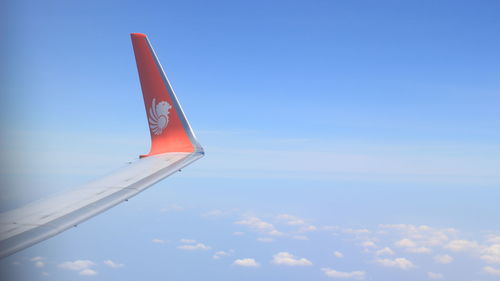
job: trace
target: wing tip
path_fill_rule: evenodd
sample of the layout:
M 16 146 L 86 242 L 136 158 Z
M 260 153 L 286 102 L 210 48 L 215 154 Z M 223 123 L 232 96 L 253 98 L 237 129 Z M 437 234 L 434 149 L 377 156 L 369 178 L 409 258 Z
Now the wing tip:
M 141 33 L 132 33 L 130 34 L 132 38 L 147 38 L 147 36 L 145 34 Z

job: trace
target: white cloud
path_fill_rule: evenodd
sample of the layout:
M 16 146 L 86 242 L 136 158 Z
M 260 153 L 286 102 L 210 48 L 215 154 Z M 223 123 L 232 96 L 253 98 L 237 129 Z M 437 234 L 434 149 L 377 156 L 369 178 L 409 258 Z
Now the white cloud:
M 273 256 L 273 260 L 271 262 L 278 265 L 297 266 L 311 266 L 312 262 L 307 259 L 303 258 L 298 259 L 293 255 L 287 252 L 279 252 Z
M 448 264 L 452 262 L 453 262 L 454 258 L 449 255 L 445 254 L 446 255 L 438 255 L 434 257 L 434 261 L 437 263 L 442 264 Z
M 275 229 L 273 225 L 270 223 L 263 221 L 260 219 L 256 217 L 248 217 L 248 218 L 235 222 L 237 224 L 246 225 L 258 230 L 263 231 L 270 231 Z
M 317 229 L 317 227 L 313 225 L 305 225 L 307 226 L 303 226 L 297 231 L 302 232 L 307 232 L 316 231 Z
M 90 268 L 96 265 L 95 264 L 95 263 L 89 260 L 77 260 L 73 261 L 70 261 L 64 262 L 58 265 L 60 268 L 68 270 L 77 271 L 78 271 L 80 275 L 90 276 L 92 275 L 96 275 L 97 273 L 98 272 Z
M 475 241 L 463 240 L 453 240 L 448 243 L 445 247 L 445 248 L 455 252 L 468 251 L 475 250 L 479 248 L 479 244 Z
M 444 278 L 443 274 L 431 272 L 427 272 L 427 276 L 431 279 L 442 279 Z
M 273 230 L 267 233 L 270 235 L 275 236 L 282 236 L 285 234 L 281 232 L 276 230 Z
M 384 247 L 384 248 L 377 251 L 376 252 L 375 254 L 378 256 L 389 255 L 393 255 L 395 254 L 393 250 L 388 247 Z
M 500 269 L 497 269 L 490 266 L 485 266 L 484 268 L 483 266 L 483 271 L 489 274 L 494 275 L 500 276 Z
M 487 241 L 490 243 L 496 244 L 500 244 L 500 236 L 496 235 L 490 235 L 487 237 Z
M 290 225 L 302 225 L 307 223 L 302 219 L 292 215 L 286 214 L 282 214 L 277 216 L 278 219 L 286 221 L 287 224 Z
M 158 238 L 156 238 L 152 239 L 153 244 L 154 243 L 161 244 L 163 244 L 167 242 L 163 240 Z
M 322 268 L 321 270 L 323 271 L 325 275 L 332 278 L 347 279 L 354 279 L 361 280 L 365 279 L 366 272 L 362 271 L 358 271 L 346 272 L 337 271 L 333 269 L 327 268 Z
M 187 244 L 192 244 L 196 243 L 196 240 L 190 239 L 183 239 L 185 238 L 179 240 L 181 241 L 179 242 Z
M 234 265 L 245 267 L 258 267 L 260 266 L 259 263 L 256 262 L 255 259 L 251 258 L 246 258 L 242 259 L 237 259 L 233 262 L 233 266 Z
M 405 248 L 428 247 L 437 246 L 442 245 L 449 240 L 448 234 L 455 235 L 457 231 L 452 228 L 440 229 L 436 229 L 426 225 L 420 225 L 420 226 L 408 224 L 394 224 L 392 225 L 378 225 L 383 230 L 378 232 L 382 234 L 387 234 L 391 232 L 398 232 L 402 235 L 404 239 L 397 241 L 397 246 Z M 414 250 L 414 252 L 422 252 L 425 250 Z
M 405 238 L 396 242 L 395 244 L 397 247 L 404 248 L 406 252 L 413 253 L 431 253 L 432 251 L 430 248 L 426 247 L 419 247 L 417 243 L 410 239 L 406 238 Z M 423 236 L 418 235 L 414 235 L 412 236 L 422 238 Z M 427 226 L 426 226 L 422 229 L 426 229 L 429 227 Z
M 189 251 L 198 250 L 208 250 L 212 248 L 202 243 L 195 243 L 197 244 L 193 244 L 181 245 L 176 248 L 183 250 L 191 250 Z
M 242 232 L 236 231 L 238 232 L 233 232 L 233 235 L 237 236 L 241 236 L 245 234 L 246 233 Z
M 334 254 L 335 257 L 339 258 L 343 258 L 344 256 L 341 252 L 337 251 L 335 251 Z
M 397 258 L 395 259 L 377 259 L 376 262 L 383 266 L 388 267 L 396 267 L 405 270 L 407 270 L 415 267 L 412 262 L 405 258 Z
M 76 271 L 80 271 L 91 267 L 95 265 L 95 263 L 89 260 L 76 260 L 74 261 L 70 261 L 64 262 L 60 264 L 59 265 L 60 268 L 70 270 Z
M 124 264 L 121 264 L 108 259 L 107 261 L 106 259 L 103 263 L 108 266 L 112 268 L 119 268 L 124 267 Z
M 97 275 L 97 271 L 90 269 L 85 269 L 81 271 L 80 270 L 79 274 L 85 276 L 92 276 Z
M 362 246 L 366 248 L 375 248 L 378 246 L 372 241 L 365 241 L 361 243 Z
M 359 229 L 346 228 L 342 229 L 342 232 L 349 234 L 360 235 L 366 235 L 371 233 L 372 232 L 367 229 Z
M 248 226 L 252 229 L 259 232 L 274 236 L 281 236 L 284 234 L 275 228 L 273 224 L 264 221 L 256 217 L 248 217 L 244 219 L 236 222 L 234 223 Z
M 34 262 L 34 264 L 36 267 L 41 268 L 45 266 L 45 264 L 44 259 L 46 258 L 39 256 L 37 256 L 30 259 L 30 260 Z
M 219 259 L 224 256 L 228 256 L 231 254 L 228 252 L 222 251 L 218 251 L 213 255 L 213 259 Z
M 484 261 L 488 263 L 499 263 L 500 265 L 500 244 L 495 244 L 485 248 L 481 251 L 481 255 L 480 258 Z
M 395 243 L 396 246 L 404 248 L 412 248 L 417 246 L 416 243 L 409 239 L 405 238 L 400 240 Z

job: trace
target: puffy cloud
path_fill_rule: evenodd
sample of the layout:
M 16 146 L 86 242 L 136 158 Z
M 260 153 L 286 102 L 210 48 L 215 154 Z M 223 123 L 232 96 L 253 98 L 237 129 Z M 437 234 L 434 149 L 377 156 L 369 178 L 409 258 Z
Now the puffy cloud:
M 366 248 L 375 248 L 378 246 L 372 241 L 365 241 L 361 243 L 361 247 L 362 246 Z
M 346 272 L 337 271 L 333 269 L 327 268 L 322 268 L 321 270 L 323 271 L 325 275 L 332 278 L 345 279 L 354 279 L 361 280 L 365 279 L 366 272 L 362 271 L 358 271 Z
M 484 261 L 488 263 L 500 263 L 500 244 L 495 244 L 485 248 L 481 251 L 481 255 L 480 258 Z
M 259 267 L 260 265 L 261 264 L 257 263 L 255 259 L 251 258 L 246 258 L 242 259 L 237 259 L 233 262 L 233 266 L 234 265 L 245 267 Z
M 405 258 L 397 258 L 395 259 L 377 259 L 376 262 L 381 265 L 387 267 L 396 267 L 405 270 L 407 270 L 415 267 L 412 262 Z
M 103 263 L 108 266 L 112 268 L 119 268 L 124 267 L 124 264 L 121 264 L 108 259 L 107 261 L 106 259 Z
M 410 239 L 406 238 L 400 240 L 395 243 L 396 246 L 401 248 L 405 248 L 405 251 L 411 253 L 429 253 L 433 251 L 429 248 L 425 247 L 419 247 L 415 242 Z
M 367 229 L 360 229 L 344 228 L 346 229 L 342 229 L 343 234 L 344 233 L 358 235 L 366 235 L 371 233 L 372 232 Z
M 60 268 L 68 270 L 77 271 L 78 271 L 80 275 L 89 276 L 96 275 L 97 273 L 98 272 L 90 268 L 96 265 L 95 264 L 95 263 L 89 260 L 76 260 L 74 261 L 70 261 L 64 262 L 58 265 Z
M 411 248 L 420 247 L 426 247 L 437 246 L 442 245 L 449 240 L 448 234 L 454 235 L 457 231 L 451 228 L 441 229 L 436 229 L 426 225 L 422 225 L 418 226 L 409 224 L 393 224 L 391 225 L 378 225 L 382 229 L 381 233 L 386 234 L 390 231 L 394 231 L 404 235 L 405 239 L 399 240 L 404 244 L 400 246 L 403 247 Z M 414 245 L 410 247 L 410 242 L 414 243 Z
M 191 244 L 181 245 L 177 247 L 178 249 L 185 250 L 193 251 L 196 250 L 208 250 L 212 248 L 202 243 L 197 243 L 195 244 Z
M 80 270 L 79 274 L 85 276 L 92 276 L 97 275 L 97 271 L 90 269 L 85 269 L 81 271 Z
M 202 243 L 197 243 L 197 241 L 192 239 L 188 239 L 182 238 L 184 239 L 180 239 L 180 242 L 185 244 L 186 245 L 181 245 L 176 248 L 183 250 L 188 250 L 192 251 L 197 250 L 208 250 L 212 248 Z
M 307 232 L 316 231 L 317 229 L 317 227 L 313 225 L 305 225 L 307 226 L 303 226 L 297 231 L 302 232 Z
M 377 251 L 376 252 L 375 254 L 378 256 L 389 255 L 393 255 L 395 254 L 393 250 L 388 247 L 384 247 L 384 248 Z
M 60 264 L 59 265 L 60 268 L 70 270 L 76 271 L 80 271 L 91 267 L 95 265 L 95 263 L 89 260 L 76 260 L 74 261 L 70 261 L 64 262 Z
M 444 278 L 443 274 L 431 272 L 427 272 L 427 276 L 431 279 L 442 279 Z
M 483 271 L 491 275 L 493 275 L 500 276 L 500 269 L 495 268 L 490 266 L 485 266 L 484 268 L 483 266 Z
M 245 225 L 249 226 L 255 229 L 262 231 L 270 231 L 275 229 L 273 225 L 270 223 L 263 221 L 260 219 L 256 217 L 248 217 L 248 218 L 235 222 L 236 224 Z
M 286 214 L 282 214 L 277 216 L 278 219 L 286 221 L 287 224 L 290 225 L 302 225 L 307 223 L 302 219 L 292 215 Z
M 337 251 L 335 251 L 334 254 L 335 257 L 339 258 L 343 258 L 344 256 L 341 252 Z
M 303 258 L 298 259 L 293 255 L 287 252 L 279 252 L 273 256 L 273 260 L 271 262 L 278 265 L 297 266 L 311 266 L 312 262 L 307 259 Z
M 500 236 L 496 235 L 489 235 L 487 238 L 487 240 L 489 243 L 500 244 Z
M 222 251 L 218 251 L 213 255 L 213 259 L 219 259 L 224 256 L 227 256 L 232 255 L 228 252 Z M 233 250 L 229 251 L 232 252 L 233 252 Z
M 163 240 L 158 238 L 156 238 L 152 239 L 153 244 L 154 243 L 161 244 L 163 244 L 167 242 Z
M 404 248 L 412 248 L 417 246 L 416 243 L 409 239 L 405 238 L 405 239 L 400 240 L 395 243 L 396 246 Z
M 37 256 L 30 259 L 30 260 L 34 262 L 34 264 L 36 267 L 41 268 L 45 266 L 45 264 L 44 259 L 46 258 L 39 256 Z
M 445 247 L 445 248 L 455 252 L 468 251 L 475 250 L 479 248 L 479 244 L 475 241 L 463 240 L 453 240 L 448 243 Z
M 270 235 L 275 236 L 282 236 L 285 234 L 281 232 L 276 230 L 273 230 L 267 233 Z
M 309 224 L 303 219 L 292 215 L 286 214 L 282 214 L 277 216 L 277 219 L 283 221 L 288 225 L 293 226 L 297 226 L 299 227 L 298 232 L 307 232 L 316 231 L 317 227 L 313 225 Z
M 263 233 L 267 233 L 269 235 L 275 236 L 279 236 L 283 235 L 283 233 L 278 231 L 274 226 L 273 224 L 264 221 L 256 217 L 248 217 L 239 221 L 235 222 L 236 224 L 245 225 L 256 231 Z
M 453 262 L 454 258 L 449 255 L 445 254 L 446 255 L 438 255 L 434 257 L 434 261 L 437 263 L 442 264 L 448 264 L 452 262 Z

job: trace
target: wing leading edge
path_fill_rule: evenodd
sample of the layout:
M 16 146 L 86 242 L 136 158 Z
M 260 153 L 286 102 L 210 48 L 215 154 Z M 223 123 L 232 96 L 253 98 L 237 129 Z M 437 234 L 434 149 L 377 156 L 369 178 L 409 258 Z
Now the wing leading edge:
M 151 136 L 151 149 L 148 154 L 107 176 L 81 186 L 75 189 L 57 196 L 41 200 L 13 210 L 0 214 L 0 258 L 5 257 L 64 231 L 132 197 L 152 185 L 202 157 L 204 153 L 193 132 L 170 84 L 145 34 L 131 34 L 146 110 Z

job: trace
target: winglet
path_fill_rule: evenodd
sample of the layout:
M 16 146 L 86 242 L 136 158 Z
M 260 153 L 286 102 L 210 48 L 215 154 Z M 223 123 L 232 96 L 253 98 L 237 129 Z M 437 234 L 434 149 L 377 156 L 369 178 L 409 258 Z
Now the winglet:
M 197 140 L 181 107 L 166 75 L 146 35 L 139 33 L 132 33 L 131 37 L 139 75 L 151 137 L 151 147 L 150 152 L 146 155 L 141 155 L 141 157 L 147 157 L 153 155 L 171 152 L 196 152 L 203 153 L 203 149 Z

